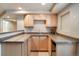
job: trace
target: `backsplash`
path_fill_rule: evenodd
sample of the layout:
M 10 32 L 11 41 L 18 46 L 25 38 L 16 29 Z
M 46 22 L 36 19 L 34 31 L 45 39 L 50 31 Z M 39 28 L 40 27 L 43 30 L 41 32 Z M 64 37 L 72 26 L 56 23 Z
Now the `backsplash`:
M 33 32 L 34 27 L 32 28 L 25 28 L 25 32 Z M 46 28 L 47 32 L 51 32 L 50 28 Z M 38 25 L 38 27 L 39 27 L 39 26 Z

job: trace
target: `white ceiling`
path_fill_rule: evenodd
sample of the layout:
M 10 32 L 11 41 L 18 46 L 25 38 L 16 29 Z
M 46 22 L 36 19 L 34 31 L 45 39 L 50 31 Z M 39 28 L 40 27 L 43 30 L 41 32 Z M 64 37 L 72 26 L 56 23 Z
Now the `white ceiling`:
M 54 3 L 46 3 L 46 5 L 41 5 L 41 3 L 0 3 L 0 7 L 2 7 L 4 11 L 5 10 L 10 10 L 8 11 L 13 10 L 18 10 L 18 7 L 22 7 L 24 9 L 22 10 L 31 11 L 49 11 L 53 4 Z
M 8 11 L 6 12 L 8 13 L 3 16 L 7 16 L 7 14 L 10 14 L 11 17 L 11 14 L 13 18 L 14 17 L 16 16 L 12 14 L 14 13 L 15 14 L 21 14 L 32 13 L 36 13 L 34 12 L 39 13 L 48 13 L 46 14 L 50 13 L 48 14 L 56 13 L 60 13 L 58 12 L 60 11 L 69 4 L 67 3 L 55 3 L 57 4 L 53 3 L 46 3 L 46 5 L 41 5 L 41 3 L 0 3 L 0 15 L 1 13 L 1 12 L 6 11 Z M 21 7 L 22 9 L 23 10 L 19 10 L 18 7 Z M 50 11 L 51 8 L 52 10 L 51 9 L 52 13 Z M 55 5 L 55 6 L 54 7 L 54 5 Z
M 70 4 L 68 3 L 57 3 L 53 8 L 51 11 L 53 13 L 58 13 L 62 10 L 67 6 Z
M 46 5 L 41 5 L 41 3 L 0 3 L 0 14 L 2 11 L 6 11 L 10 13 L 10 12 L 13 13 L 11 12 L 21 13 L 27 13 L 28 12 L 33 13 L 38 12 L 36 13 L 45 12 L 50 12 L 50 9 L 53 9 L 51 10 L 53 14 L 54 13 L 57 13 L 63 9 L 64 7 L 68 5 L 68 3 L 55 3 L 57 4 L 53 3 L 46 3 Z M 19 10 L 18 7 L 21 7 L 22 9 L 23 10 Z M 55 6 L 54 7 L 54 5 L 55 5 Z M 21 12 L 19 12 L 19 11 L 20 11 Z
M 8 14 L 10 17 L 12 17 L 12 18 L 16 16 L 14 14 L 26 14 L 27 12 L 30 12 L 30 13 L 35 13 L 36 11 L 37 13 L 39 12 L 40 13 L 41 12 L 42 13 L 42 12 L 49 12 L 50 9 L 51 9 L 51 7 L 53 6 L 53 3 L 47 3 L 45 5 L 41 5 L 41 3 L 0 3 L 0 14 L 1 12 L 6 11 L 7 12 L 3 17 L 3 18 L 6 18 Z M 22 8 L 22 10 L 19 10 L 18 7 L 21 7 Z M 13 13 L 15 13 L 13 14 Z M 23 12 L 22 12 L 23 11 Z

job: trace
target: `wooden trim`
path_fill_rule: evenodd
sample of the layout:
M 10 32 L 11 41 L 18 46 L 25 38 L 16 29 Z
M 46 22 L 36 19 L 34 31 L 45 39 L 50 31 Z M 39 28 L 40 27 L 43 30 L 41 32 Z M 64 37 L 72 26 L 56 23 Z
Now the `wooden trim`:
M 48 52 L 48 50 L 31 50 L 31 52 Z
M 62 17 L 70 13 L 69 9 L 68 11 L 67 11 L 60 16 Z
M 48 50 L 31 50 L 31 52 L 48 52 Z M 56 50 L 52 50 L 52 52 L 56 52 Z
M 56 3 L 54 3 L 50 9 L 49 11 L 53 12 L 52 11 L 54 7 L 55 7 Z
M 52 52 L 56 52 L 56 50 L 52 50 Z
M 33 28 L 35 26 L 23 26 L 26 28 Z

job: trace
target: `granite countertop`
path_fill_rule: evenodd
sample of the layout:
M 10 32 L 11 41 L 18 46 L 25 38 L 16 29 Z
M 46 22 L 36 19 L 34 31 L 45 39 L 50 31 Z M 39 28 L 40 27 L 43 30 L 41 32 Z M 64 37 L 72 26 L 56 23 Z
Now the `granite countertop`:
M 21 34 L 16 36 L 15 36 L 2 41 L 3 42 L 24 42 L 28 39 L 33 35 L 38 35 L 36 34 Z M 44 34 L 41 36 L 45 35 L 49 37 L 50 39 L 56 43 L 71 43 L 76 42 L 74 40 L 66 39 L 63 38 L 59 36 L 50 34 Z
M 36 34 L 22 34 L 15 36 L 7 39 L 1 42 L 23 42 L 30 38 L 30 37 L 35 36 L 39 36 L 37 37 L 42 36 L 47 36 L 49 34 L 44 34 L 40 35 Z
M 0 34 L 0 42 L 1 42 L 8 39 L 19 35 L 24 34 L 24 32 L 14 32 L 12 33 Z
M 27 40 L 30 36 L 30 34 L 20 34 L 22 35 L 15 36 L 10 38 L 3 41 L 1 42 L 23 42 Z
M 64 43 L 69 44 L 74 43 L 78 41 L 74 40 L 73 40 L 69 38 L 63 37 L 56 35 L 49 35 L 49 36 L 51 39 L 53 41 L 57 44 L 63 44 L 61 43 L 66 44 Z

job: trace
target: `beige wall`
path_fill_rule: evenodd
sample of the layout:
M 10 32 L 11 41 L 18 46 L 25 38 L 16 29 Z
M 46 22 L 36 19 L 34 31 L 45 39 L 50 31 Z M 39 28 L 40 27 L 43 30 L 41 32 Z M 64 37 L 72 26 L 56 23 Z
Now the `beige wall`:
M 21 15 L 22 16 L 18 16 L 17 19 L 17 30 L 24 30 L 24 17 Z
M 12 23 L 11 27 L 12 26 L 11 30 L 13 31 L 17 31 L 17 22 L 12 22 L 11 25 Z
M 16 31 L 16 27 L 17 25 L 15 20 L 15 22 L 13 21 L 5 20 L 1 20 L 0 23 L 0 32 L 7 32 Z M 9 23 L 6 23 L 7 22 Z
M 57 32 L 61 32 L 74 36 L 79 36 L 79 25 L 78 27 L 79 23 L 79 4 L 72 4 L 66 8 L 58 14 L 58 27 Z M 69 12 L 69 14 L 68 19 L 67 17 L 64 21 L 66 22 L 62 25 L 63 21 L 61 20 L 61 16 L 66 13 Z M 65 29 L 60 28 L 64 25 L 66 25 L 64 27 Z
M 59 33 L 63 33 L 70 36 L 78 37 L 79 38 L 79 26 L 78 25 L 79 25 L 79 4 L 71 4 L 70 6 L 68 6 L 58 14 L 58 25 L 57 25 L 58 28 L 57 28 L 57 32 L 59 32 Z M 79 43 L 77 43 L 75 42 L 76 41 L 76 39 L 67 38 L 67 37 L 66 38 L 62 36 L 60 37 L 59 35 L 56 39 L 61 39 L 63 41 L 63 44 L 57 44 L 56 49 L 57 51 L 56 52 L 57 52 L 57 55 L 61 55 L 61 56 L 68 55 L 69 56 L 69 55 L 79 55 L 79 51 L 78 50 L 79 50 Z M 69 12 L 69 15 L 68 16 L 66 16 L 66 18 L 64 20 L 63 19 L 61 19 L 61 16 Z M 70 43 L 70 44 L 65 44 L 66 40 L 68 41 L 68 43 Z M 63 20 L 65 23 L 63 23 Z M 64 26 L 64 28 L 61 27 Z M 62 25 L 62 23 L 64 24 Z M 73 42 L 75 42 L 74 44 Z M 79 40 L 77 42 L 79 41 Z M 64 40 L 64 41 L 63 40 Z M 74 41 L 73 41 L 74 40 Z
M 77 44 L 76 46 L 76 41 L 71 38 L 69 38 L 59 35 L 57 35 L 55 40 L 57 40 L 56 45 L 56 55 L 59 56 L 73 56 L 77 55 L 76 49 L 77 50 L 76 48 Z

